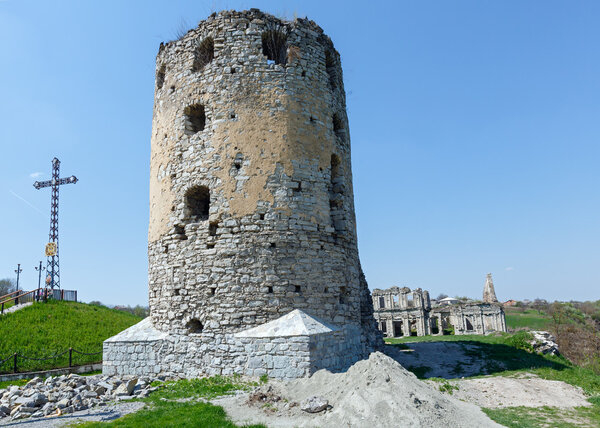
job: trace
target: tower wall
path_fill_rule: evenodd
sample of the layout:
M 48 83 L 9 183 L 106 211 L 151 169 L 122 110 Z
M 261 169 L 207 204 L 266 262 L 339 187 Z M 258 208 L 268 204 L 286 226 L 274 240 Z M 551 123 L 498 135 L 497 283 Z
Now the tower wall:
M 104 342 L 104 374 L 158 374 L 193 377 L 203 374 L 240 374 L 289 378 L 306 376 L 319 369 L 343 370 L 382 344 L 374 319 L 371 296 L 359 262 L 353 198 L 349 133 L 340 59 L 331 41 L 313 21 L 299 19 L 288 23 L 254 9 L 242 12 L 227 11 L 214 14 L 178 40 L 162 45 L 157 56 L 155 98 L 151 145 L 149 252 L 149 298 L 151 318 Z M 308 326 L 323 325 L 324 331 L 288 324 L 309 319 Z M 285 326 L 272 335 L 260 336 L 273 324 Z M 254 326 L 263 332 L 247 336 Z
M 340 324 L 361 324 L 361 306 L 371 306 L 361 273 L 357 250 L 348 126 L 340 61 L 331 41 L 312 20 L 285 22 L 254 9 L 246 12 L 224 12 L 210 17 L 177 41 L 161 46 L 157 59 L 157 81 L 153 121 L 150 190 L 149 269 L 151 315 L 156 327 L 186 335 L 192 320 L 200 321 L 202 333 L 233 332 L 266 322 L 295 309 L 303 309 L 320 318 Z M 209 189 L 210 205 L 206 216 L 191 216 L 185 194 L 199 185 Z M 263 35 L 284 35 L 285 64 L 274 63 L 264 54 Z M 185 110 L 197 105 L 205 110 L 205 129 L 193 133 Z M 214 51 L 212 60 L 197 70 L 197 48 L 212 37 Z

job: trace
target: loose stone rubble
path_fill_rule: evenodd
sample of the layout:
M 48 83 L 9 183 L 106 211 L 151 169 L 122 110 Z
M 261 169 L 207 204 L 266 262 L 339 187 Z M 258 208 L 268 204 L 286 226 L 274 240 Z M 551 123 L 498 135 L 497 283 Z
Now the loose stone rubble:
M 377 289 L 373 290 L 374 317 L 381 332 L 387 337 L 442 335 L 444 331 L 453 328 L 455 334 L 485 334 L 498 331 L 503 332 L 507 331 L 504 311 L 502 305 L 496 300 L 491 274 L 488 274 L 484 288 L 484 303 L 471 303 L 432 307 L 428 291 L 418 288 L 412 291 L 408 288 L 391 287 L 385 290 Z
M 558 344 L 556 342 L 556 338 L 550 333 L 546 331 L 530 331 L 529 333 L 533 335 L 533 340 L 530 342 L 535 352 L 542 354 L 560 355 Z
M 7 418 L 15 420 L 26 418 L 38 418 L 64 415 L 98 406 L 104 406 L 109 402 L 135 397 L 143 398 L 156 389 L 150 386 L 151 379 L 130 377 L 119 378 L 102 375 L 82 376 L 74 374 L 45 378 L 35 377 L 24 386 L 12 386 L 0 390 L 0 422 Z
M 156 62 L 156 81 L 150 164 L 149 281 L 150 320 L 104 342 L 104 374 L 196 376 L 241 373 L 282 378 L 304 377 L 323 367 L 339 371 L 383 345 L 374 320 L 370 294 L 358 255 L 351 166 L 350 139 L 340 58 L 330 39 L 317 24 L 307 19 L 283 20 L 255 9 L 215 13 L 179 39 L 160 46 Z M 281 319 L 296 309 L 331 326 L 327 333 L 241 337 L 237 334 Z

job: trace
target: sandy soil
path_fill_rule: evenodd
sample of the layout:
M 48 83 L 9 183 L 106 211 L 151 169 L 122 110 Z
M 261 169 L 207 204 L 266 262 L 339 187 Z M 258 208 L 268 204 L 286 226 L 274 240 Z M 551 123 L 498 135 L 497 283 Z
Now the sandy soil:
M 460 401 L 418 380 L 416 376 L 382 353 L 373 353 L 368 360 L 359 361 L 346 372 L 333 374 L 323 369 L 307 379 L 300 379 L 285 383 L 272 381 L 258 390 L 249 403 L 249 393 L 213 400 L 214 404 L 223 406 L 233 421 L 240 424 L 261 422 L 271 427 L 311 427 L 324 426 L 347 427 L 439 427 L 458 426 L 462 428 L 499 426 L 488 418 L 477 406 Z M 329 401 L 332 409 L 316 414 L 309 414 L 301 410 L 297 404 L 314 395 L 321 396 Z
M 522 406 L 529 407 L 541 407 L 545 406 L 563 408 L 570 408 L 580 406 L 590 406 L 583 391 L 579 388 L 560 381 L 546 380 L 530 374 L 526 374 L 519 377 L 502 377 L 498 376 L 474 379 L 464 379 L 450 382 L 460 387 L 458 391 L 454 391 L 453 396 L 459 399 L 470 402 L 482 407 L 493 408 L 498 408 Z

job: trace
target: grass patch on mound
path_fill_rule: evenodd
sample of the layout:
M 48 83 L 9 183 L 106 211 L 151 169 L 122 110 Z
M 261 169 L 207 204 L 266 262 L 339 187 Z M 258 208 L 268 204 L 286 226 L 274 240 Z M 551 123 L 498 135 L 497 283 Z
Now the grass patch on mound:
M 505 311 L 506 324 L 509 329 L 519 329 L 526 328 L 534 330 L 547 330 L 551 328 L 553 320 L 550 316 L 545 313 L 530 309 L 522 311 L 514 308 L 506 308 Z
M 213 376 L 215 377 L 161 383 L 159 389 L 141 401 L 147 403 L 146 407 L 137 412 L 109 422 L 90 422 L 77 425 L 78 427 L 93 428 L 119 427 L 124 428 L 157 428 L 170 427 L 235 428 L 239 426 L 229 420 L 223 408 L 199 400 L 204 400 L 233 393 L 238 390 L 247 390 L 259 384 L 255 382 L 242 382 L 239 377 L 233 377 Z M 267 428 L 263 425 L 245 425 L 246 428 Z
M 9 358 L 4 364 L 0 365 L 0 373 L 12 372 L 13 366 L 12 354 L 16 353 L 29 358 L 42 359 L 62 353 L 70 348 L 87 353 L 102 352 L 102 342 L 108 338 L 139 322 L 142 319 L 126 312 L 108 308 L 103 306 L 51 300 L 46 303 L 37 303 L 13 313 L 2 315 L 0 321 L 0 361 Z M 59 358 L 40 361 L 18 358 L 18 372 L 50 369 L 69 366 L 68 352 Z M 78 365 L 102 361 L 102 355 L 83 355 L 73 352 L 73 365 Z

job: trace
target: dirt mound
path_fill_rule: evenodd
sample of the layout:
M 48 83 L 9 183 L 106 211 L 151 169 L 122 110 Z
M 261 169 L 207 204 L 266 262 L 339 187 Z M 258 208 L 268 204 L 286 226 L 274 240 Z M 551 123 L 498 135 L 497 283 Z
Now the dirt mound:
M 216 404 L 223 405 L 235 422 L 263 422 L 269 426 L 299 426 L 303 427 L 324 426 L 353 427 L 446 427 L 450 426 L 471 427 L 499 426 L 488 418 L 478 407 L 457 400 L 443 394 L 417 379 L 415 375 L 384 354 L 376 352 L 367 360 L 360 361 L 343 373 L 333 374 L 325 370 L 319 371 L 309 378 L 285 382 L 271 382 L 257 392 L 266 396 L 280 395 L 281 400 L 269 400 L 261 405 L 261 401 L 247 404 L 247 397 L 237 397 L 218 400 Z M 316 414 L 303 413 L 296 404 L 313 396 L 321 396 L 332 406 L 329 410 Z

